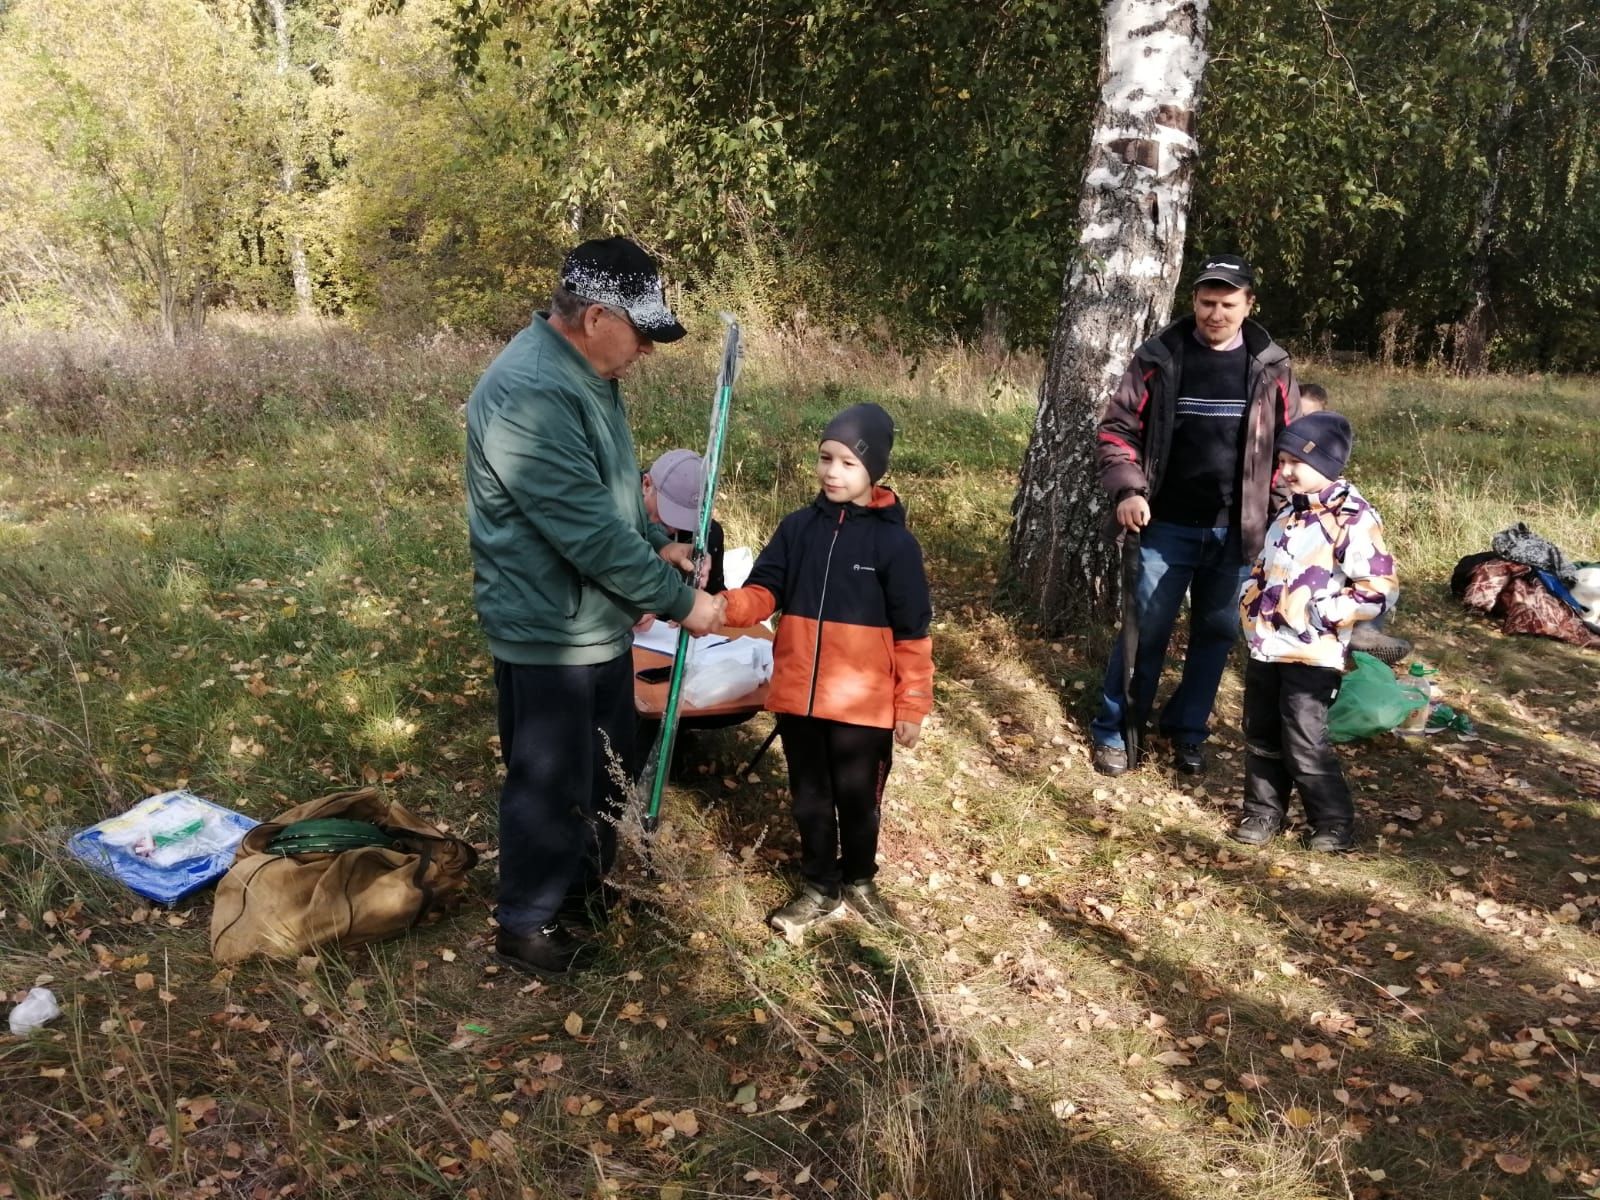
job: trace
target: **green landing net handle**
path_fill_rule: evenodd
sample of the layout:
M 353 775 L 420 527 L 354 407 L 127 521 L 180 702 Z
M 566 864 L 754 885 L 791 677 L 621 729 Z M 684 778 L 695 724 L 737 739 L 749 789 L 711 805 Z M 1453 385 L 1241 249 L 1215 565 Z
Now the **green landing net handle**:
M 721 318 L 726 328 L 723 352 L 712 405 L 707 448 L 704 458 L 705 475 L 693 544 L 692 577 L 697 579 L 707 553 L 707 544 L 721 468 L 722 455 L 732 403 L 732 391 L 741 361 L 740 327 L 732 314 L 723 311 Z M 653 834 L 658 826 L 660 809 L 670 769 L 677 732 L 683 680 L 689 660 L 692 638 L 688 631 L 680 627 L 665 706 L 655 746 L 645 766 L 645 773 L 650 779 L 650 791 L 643 827 L 647 834 Z

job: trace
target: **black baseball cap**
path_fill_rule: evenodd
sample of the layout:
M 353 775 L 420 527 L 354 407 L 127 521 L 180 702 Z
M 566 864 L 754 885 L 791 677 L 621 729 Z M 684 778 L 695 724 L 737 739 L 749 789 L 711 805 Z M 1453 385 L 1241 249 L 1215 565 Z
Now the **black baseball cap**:
M 1222 253 L 1207 255 L 1201 272 L 1195 281 L 1195 288 L 1205 283 L 1220 283 L 1233 288 L 1254 290 L 1255 284 L 1254 269 L 1248 261 L 1238 254 Z
M 561 266 L 560 281 L 565 288 L 581 299 L 616 310 L 623 313 L 639 334 L 656 343 L 671 343 L 685 336 L 686 331 L 666 304 L 661 275 L 656 261 L 639 245 L 627 238 L 621 236 L 583 242 L 567 254 Z

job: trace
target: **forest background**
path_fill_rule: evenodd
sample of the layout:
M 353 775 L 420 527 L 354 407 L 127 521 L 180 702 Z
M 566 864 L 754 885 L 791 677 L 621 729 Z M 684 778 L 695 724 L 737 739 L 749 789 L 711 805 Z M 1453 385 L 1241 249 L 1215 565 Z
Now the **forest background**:
M 1029 349 L 1047 342 L 1069 251 L 1098 64 L 1100 5 L 1037 0 L 892 6 L 657 0 L 0 0 L 0 309 L 30 324 L 149 321 L 173 339 L 196 331 L 215 308 L 328 314 L 403 333 L 444 327 L 498 335 L 520 326 L 551 282 L 561 248 L 584 236 L 625 230 L 662 256 L 685 293 L 778 322 L 920 344 L 955 337 Z M 1487 365 L 1572 370 L 1600 364 L 1600 213 L 1595 125 L 1600 27 L 1582 0 L 1503 5 L 1437 0 L 1401 5 L 1264 0 L 1213 12 L 1199 177 L 1189 224 L 1190 251 L 1236 247 L 1263 266 L 1262 311 L 1274 333 L 1309 349 L 1460 366 L 1459 323 L 1482 300 L 1493 316 Z

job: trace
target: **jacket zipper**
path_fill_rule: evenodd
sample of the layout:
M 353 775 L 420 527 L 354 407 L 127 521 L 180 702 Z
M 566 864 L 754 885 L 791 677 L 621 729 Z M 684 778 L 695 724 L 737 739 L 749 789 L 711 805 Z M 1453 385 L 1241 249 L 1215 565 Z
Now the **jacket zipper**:
M 818 610 L 815 644 L 806 717 L 812 717 L 819 672 L 821 644 L 826 595 L 829 577 L 831 573 L 831 561 L 840 531 L 847 512 L 841 507 L 825 562 L 824 577 Z

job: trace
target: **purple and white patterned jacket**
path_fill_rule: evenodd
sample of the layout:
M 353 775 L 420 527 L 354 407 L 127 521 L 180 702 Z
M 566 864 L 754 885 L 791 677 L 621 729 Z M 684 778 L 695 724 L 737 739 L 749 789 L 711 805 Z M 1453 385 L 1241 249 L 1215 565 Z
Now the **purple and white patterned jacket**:
M 1342 669 L 1353 624 L 1377 617 L 1393 604 L 1399 593 L 1394 561 L 1384 544 L 1381 517 L 1351 484 L 1341 477 L 1318 494 L 1293 494 L 1268 529 L 1262 550 L 1240 595 L 1240 618 L 1251 658 L 1265 662 L 1287 662 Z

